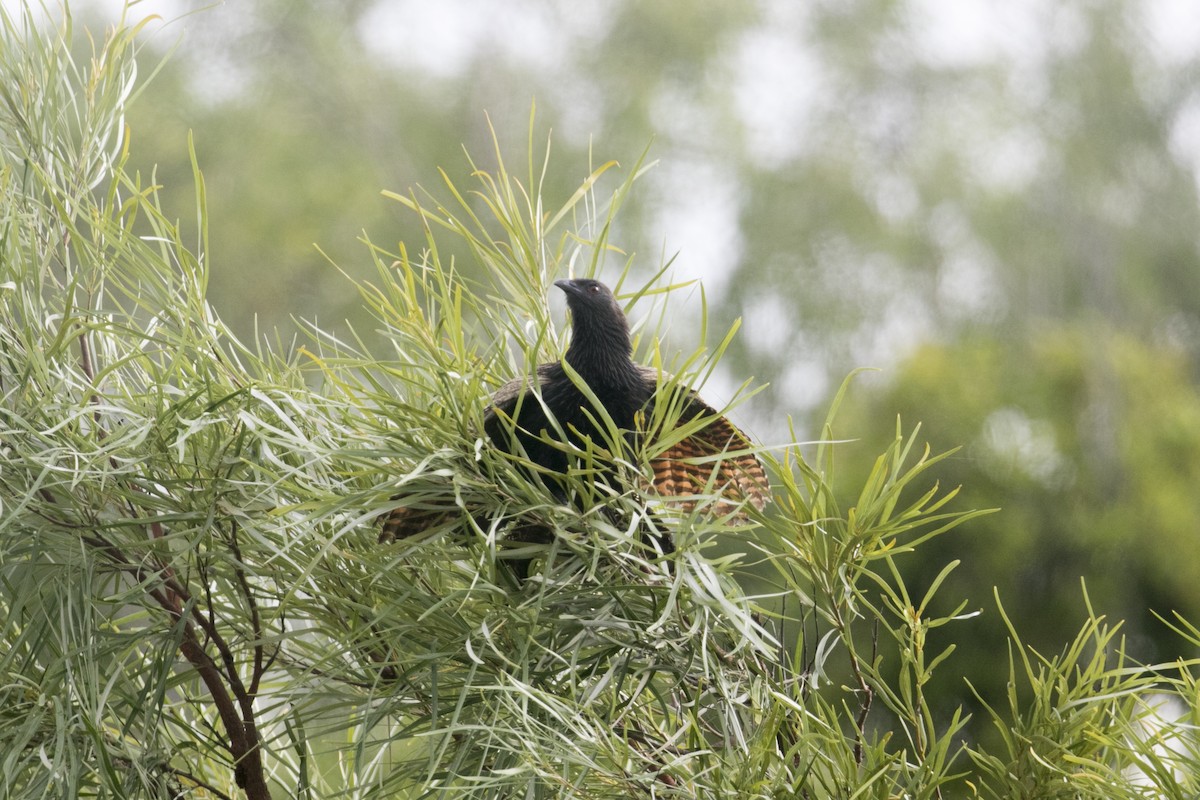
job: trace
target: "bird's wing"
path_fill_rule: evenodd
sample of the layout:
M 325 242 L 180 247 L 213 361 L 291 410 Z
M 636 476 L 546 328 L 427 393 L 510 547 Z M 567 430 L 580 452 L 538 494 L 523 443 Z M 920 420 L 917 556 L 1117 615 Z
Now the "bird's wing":
M 414 506 L 403 506 L 392 509 L 384 519 L 378 541 L 383 544 L 404 540 L 443 525 L 452 518 L 452 510 L 440 508 L 425 508 Z M 403 495 L 398 495 L 393 499 L 400 499 Z
M 529 390 L 533 383 L 527 374 L 520 377 L 514 378 L 498 388 L 492 397 L 492 407 L 487 409 L 488 413 L 492 413 L 492 409 L 508 407 L 516 402 L 518 397 Z M 550 363 L 538 363 L 538 386 L 545 386 L 557 364 L 550 361 Z
M 771 500 L 770 485 L 761 461 L 751 450 L 754 445 L 746 434 L 689 390 L 684 409 L 677 424 L 687 424 L 701 417 L 709 420 L 701 428 L 651 457 L 653 476 L 651 490 L 663 498 L 679 498 L 671 503 L 685 512 L 698 506 L 700 496 L 722 498 L 711 506 L 713 513 L 722 516 L 733 513 L 735 519 L 745 515 L 735 513 L 745 501 L 760 510 Z M 643 375 L 653 374 L 657 381 L 657 372 L 643 367 Z
M 532 387 L 534 383 L 528 375 L 522 375 L 506 382 L 494 393 L 491 404 L 485 413 L 488 418 L 493 417 L 496 409 L 501 409 L 510 414 L 513 407 L 521 396 Z M 554 363 L 539 364 L 536 370 L 536 385 L 541 388 L 549 381 L 553 371 L 558 365 Z
M 381 543 L 395 542 L 423 533 L 446 523 L 457 513 L 457 509 L 434 508 L 413 505 L 396 507 L 387 514 L 382 524 L 379 539 Z M 496 409 L 502 410 L 507 414 L 511 414 L 518 400 L 533 384 L 529 376 L 520 376 L 505 383 L 494 393 L 491 404 L 485 411 L 485 428 L 490 436 L 497 436 L 499 431 L 491 429 L 497 423 Z M 539 386 L 546 384 L 555 363 L 540 364 L 536 371 L 536 381 Z M 400 501 L 405 495 L 397 495 L 392 499 Z

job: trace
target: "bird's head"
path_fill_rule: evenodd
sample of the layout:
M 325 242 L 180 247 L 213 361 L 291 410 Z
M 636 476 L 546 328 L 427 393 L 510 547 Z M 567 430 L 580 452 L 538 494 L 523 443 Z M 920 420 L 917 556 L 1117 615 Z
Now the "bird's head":
M 590 316 L 602 314 L 624 316 L 623 312 L 610 289 L 598 280 L 581 278 L 555 281 L 555 286 L 563 290 L 567 297 L 568 306 L 576 318 L 582 315 Z
M 606 356 L 615 356 L 627 361 L 632 349 L 630 342 L 628 324 L 623 310 L 610 289 L 602 283 L 592 279 L 582 278 L 556 281 L 555 285 L 565 292 L 572 319 L 573 328 L 571 349 L 578 355 L 602 353 Z

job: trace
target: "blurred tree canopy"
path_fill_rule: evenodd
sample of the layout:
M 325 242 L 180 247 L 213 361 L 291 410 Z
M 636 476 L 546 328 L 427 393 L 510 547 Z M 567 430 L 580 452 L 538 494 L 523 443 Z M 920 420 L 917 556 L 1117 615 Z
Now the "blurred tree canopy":
M 627 202 L 620 241 L 635 244 L 634 268 L 648 273 L 677 252 L 676 278 L 702 278 L 717 321 L 747 320 L 723 364 L 727 386 L 752 376 L 773 383 L 743 411 L 743 423 L 766 440 L 783 440 L 788 414 L 815 438 L 814 419 L 850 368 L 875 365 L 884 371 L 854 389 L 843 425 L 870 454 L 891 437 L 897 413 L 940 448 L 964 448 L 938 468 L 948 485 L 965 485 L 971 506 L 1003 510 L 975 523 L 916 569 L 932 578 L 951 557 L 963 558 L 956 589 L 984 605 L 992 584 L 1042 645 L 1061 641 L 1081 615 L 1077 578 L 1086 576 L 1098 607 L 1130 622 L 1143 657 L 1164 657 L 1150 610 L 1195 614 L 1200 605 L 1196 478 L 1200 465 L 1200 278 L 1196 168 L 1200 165 L 1200 31 L 1182 3 L 1099 0 L 1005 5 L 903 1 L 708 4 L 615 2 L 589 8 L 553 0 L 524 0 L 497 5 L 258 0 L 195 13 L 161 29 L 141 63 L 149 70 L 181 31 L 184 40 L 128 118 L 145 172 L 157 165 L 168 209 L 190 215 L 186 131 L 194 130 L 211 209 L 212 303 L 237 329 L 290 327 L 289 314 L 363 323 L 357 299 L 316 247 L 353 276 L 370 268 L 369 254 L 355 240 L 364 227 L 377 242 L 420 238 L 378 195 L 469 170 L 463 151 L 486 153 L 492 125 L 510 157 L 551 135 L 558 176 L 574 176 L 612 157 L 631 168 L 648 144 L 659 168 Z M 987 614 L 974 623 L 978 645 L 958 651 L 962 663 L 992 659 L 1004 628 Z M 574 187 L 549 185 L 543 193 L 558 199 Z
M 1096 612 L 1126 621 L 1131 650 L 1154 659 L 1180 656 L 1154 613 L 1168 619 L 1200 613 L 1200 561 L 1193 557 L 1200 498 L 1195 489 L 1200 476 L 1200 403 L 1189 362 L 1174 348 L 1142 342 L 1124 332 L 1061 326 L 1032 331 L 1022 340 L 970 336 L 949 344 L 923 345 L 898 369 L 899 377 L 880 392 L 854 393 L 837 427 L 864 439 L 845 450 L 845 472 L 852 474 L 870 464 L 862 443 L 885 439 L 895 427 L 895 417 L 923 420 L 923 433 L 934 449 L 962 448 L 933 469 L 943 486 L 963 486 L 964 501 L 973 507 L 1001 506 L 1003 512 L 974 521 L 968 534 L 942 539 L 935 559 L 924 553 L 911 575 L 916 585 L 933 580 L 946 560 L 961 559 L 962 565 L 947 581 L 951 596 L 968 598 L 972 608 L 986 608 L 994 585 L 1020 620 L 1025 639 L 1044 653 L 1058 650 L 1066 623 L 1085 614 L 1078 579 L 1086 575 Z M 976 631 L 978 663 L 1004 650 L 1005 630 L 997 624 L 981 624 Z M 974 685 L 991 696 L 1003 695 L 1005 676 L 995 671 L 991 686 Z

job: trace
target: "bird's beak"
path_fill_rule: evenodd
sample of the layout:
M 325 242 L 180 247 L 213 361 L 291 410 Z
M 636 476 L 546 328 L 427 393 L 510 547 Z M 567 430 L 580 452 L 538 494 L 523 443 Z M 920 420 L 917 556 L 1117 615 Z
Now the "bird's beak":
M 574 280 L 563 279 L 556 281 L 554 285 L 562 290 L 569 295 L 576 295 L 580 292 L 578 286 Z

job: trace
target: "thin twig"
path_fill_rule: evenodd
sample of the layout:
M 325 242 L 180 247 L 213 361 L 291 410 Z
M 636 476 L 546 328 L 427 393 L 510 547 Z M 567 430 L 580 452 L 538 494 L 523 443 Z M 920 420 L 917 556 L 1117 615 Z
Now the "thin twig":
M 850 644 L 850 634 L 839 606 L 835 603 L 832 609 L 835 626 L 840 630 L 847 645 L 847 653 L 854 678 L 861 696 L 860 708 L 855 720 L 856 738 L 853 753 L 856 765 L 862 765 L 865 742 L 865 723 L 873 698 L 873 691 L 863 673 L 858 655 Z M 874 661 L 877 643 L 878 629 L 877 623 L 873 630 L 872 662 Z
M 234 800 L 231 796 L 225 793 L 213 785 L 199 778 L 184 770 L 168 767 L 173 775 L 177 777 L 192 783 L 210 793 L 214 795 L 221 800 Z
M 238 525 L 235 519 L 230 526 L 229 546 L 234 557 L 234 574 L 250 613 L 250 619 L 254 640 L 252 673 L 248 693 L 252 699 L 256 697 L 260 683 L 264 673 L 264 639 L 259 610 L 244 569 L 242 556 L 238 540 Z
M 866 721 L 873 699 L 873 690 L 867 682 L 861 671 L 857 657 L 851 652 L 852 667 L 863 696 L 855 723 L 858 734 L 854 750 L 855 763 L 860 766 L 862 765 Z M 871 660 L 874 664 L 878 650 L 878 634 L 879 622 L 876 618 L 872 627 L 872 643 Z

